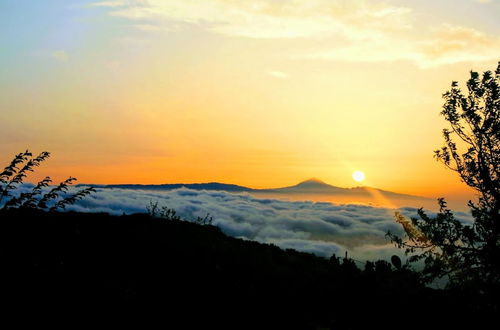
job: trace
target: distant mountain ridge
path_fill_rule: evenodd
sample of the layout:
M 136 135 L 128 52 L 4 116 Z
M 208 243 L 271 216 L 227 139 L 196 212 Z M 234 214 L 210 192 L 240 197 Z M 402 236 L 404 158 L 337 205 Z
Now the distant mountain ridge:
M 97 188 L 120 189 L 160 190 L 171 190 L 183 188 L 191 189 L 196 190 L 214 190 L 232 192 L 240 192 L 253 191 L 254 189 L 242 186 L 231 184 L 227 184 L 215 182 L 211 182 L 207 183 L 202 183 L 186 184 L 182 183 L 170 184 L 156 184 L 151 185 L 137 184 L 117 184 L 107 185 L 85 184 L 80 184 L 77 186 L 91 186 Z
M 238 185 L 215 182 L 186 184 L 182 183 L 170 184 L 145 185 L 141 184 L 115 184 L 109 185 L 81 184 L 77 186 L 91 186 L 97 188 L 113 189 L 150 190 L 171 190 L 185 188 L 195 190 L 211 190 L 231 192 L 245 192 L 259 194 L 296 195 L 320 195 L 343 196 L 347 196 L 371 198 L 375 195 L 381 195 L 387 198 L 395 198 L 414 199 L 433 200 L 429 198 L 392 192 L 370 187 L 362 186 L 364 187 L 343 188 L 331 185 L 312 177 L 311 179 L 303 181 L 293 186 L 277 188 L 256 189 Z

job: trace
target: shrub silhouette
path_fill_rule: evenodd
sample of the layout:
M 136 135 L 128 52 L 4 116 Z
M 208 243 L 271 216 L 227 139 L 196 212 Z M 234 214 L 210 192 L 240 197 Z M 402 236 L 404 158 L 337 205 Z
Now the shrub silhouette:
M 181 219 L 177 214 L 175 210 L 164 206 L 159 206 L 157 201 L 153 202 L 154 201 L 150 201 L 149 205 L 146 206 L 147 213 L 152 217 L 165 219 L 168 220 L 180 221 Z
M 85 188 L 62 198 L 62 194 L 67 193 L 70 185 L 78 179 L 70 177 L 52 188 L 49 188 L 52 181 L 50 177 L 46 177 L 37 183 L 30 192 L 21 192 L 18 194 L 12 194 L 23 183 L 29 172 L 34 172 L 35 167 L 37 167 L 45 160 L 50 157 L 50 153 L 45 151 L 35 157 L 27 150 L 16 155 L 11 162 L 0 174 L 0 205 L 3 203 L 2 209 L 9 209 L 13 208 L 26 209 L 34 209 L 54 211 L 62 209 L 71 204 L 95 191 L 92 187 Z M 50 189 L 44 192 L 44 188 Z
M 147 212 L 149 216 L 167 220 L 182 221 L 182 220 L 177 214 L 176 210 L 165 206 L 159 206 L 157 201 L 150 201 L 146 208 Z M 213 217 L 208 213 L 203 217 L 198 217 L 191 222 L 201 225 L 205 225 L 210 226 L 213 224 Z

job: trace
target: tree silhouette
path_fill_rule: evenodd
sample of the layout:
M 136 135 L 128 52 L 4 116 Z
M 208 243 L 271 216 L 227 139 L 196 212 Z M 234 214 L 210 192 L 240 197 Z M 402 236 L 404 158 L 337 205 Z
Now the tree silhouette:
M 494 295 L 500 288 L 500 225 L 499 221 L 500 199 L 499 165 L 500 161 L 500 61 L 495 72 L 487 71 L 481 75 L 472 71 L 467 82 L 467 94 L 463 93 L 456 82 L 452 82 L 450 90 L 442 95 L 445 100 L 441 114 L 448 122 L 450 127 L 443 130 L 444 146 L 434 152 L 435 158 L 453 171 L 457 172 L 461 180 L 478 193 L 478 202 L 468 202 L 474 220 L 472 224 L 466 224 L 456 219 L 443 198 L 438 199 L 440 210 L 436 217 L 429 217 L 421 208 L 418 213 L 420 217 L 408 219 L 396 212 L 396 221 L 401 223 L 406 233 L 405 237 L 400 237 L 389 232 L 388 236 L 398 247 L 405 248 L 406 254 L 413 254 L 409 260 L 414 261 L 422 260 L 424 264 L 423 273 L 429 281 L 445 276 L 449 279 L 449 287 L 473 288 L 476 292 Z

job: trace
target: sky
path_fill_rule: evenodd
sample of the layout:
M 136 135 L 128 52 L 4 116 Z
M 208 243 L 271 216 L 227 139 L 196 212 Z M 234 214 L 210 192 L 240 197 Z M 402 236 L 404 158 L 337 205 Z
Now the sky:
M 433 197 L 471 194 L 457 176 L 433 159 L 433 151 L 442 145 L 441 131 L 447 124 L 439 115 L 443 101 L 441 96 L 454 80 L 464 83 L 470 70 L 480 71 L 494 70 L 500 57 L 500 0 L 385 1 L 369 0 L 269 0 L 248 1 L 228 0 L 119 0 L 101 1 L 57 0 L 0 0 L 0 164 L 7 164 L 15 154 L 28 149 L 34 152 L 49 151 L 53 154 L 32 178 L 49 175 L 58 181 L 72 175 L 84 183 L 185 183 L 218 181 L 258 188 L 288 186 L 311 177 L 342 187 L 358 186 L 351 175 L 355 170 L 363 171 L 367 179 L 361 184 L 398 192 Z

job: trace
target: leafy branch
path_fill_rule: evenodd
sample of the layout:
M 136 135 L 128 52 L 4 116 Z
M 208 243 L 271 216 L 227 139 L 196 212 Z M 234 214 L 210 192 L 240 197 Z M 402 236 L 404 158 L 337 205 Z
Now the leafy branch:
M 500 288 L 500 65 L 500 61 L 495 72 L 487 71 L 480 75 L 476 72 L 471 72 L 467 85 L 467 95 L 460 89 L 457 82 L 452 82 L 451 89 L 443 94 L 444 102 L 441 114 L 449 124 L 448 128 L 443 129 L 444 146 L 434 152 L 434 157 L 449 169 L 457 173 L 462 181 L 478 193 L 478 203 L 468 202 L 474 222 L 466 225 L 455 218 L 452 212 L 447 207 L 443 198 L 438 199 L 440 209 L 436 217 L 429 217 L 421 208 L 418 212 L 419 218 L 406 219 L 400 213 L 395 213 L 396 221 L 402 225 L 406 235 L 402 237 L 390 233 L 386 234 L 397 247 L 404 248 L 407 254 L 412 254 L 410 261 L 424 261 L 424 273 L 429 280 L 447 276 L 452 286 L 464 286 L 475 287 L 479 293 L 497 292 Z
M 0 175 L 0 184 L 2 184 L 0 187 L 0 202 L 5 198 L 12 196 L 10 192 L 15 189 L 18 185 L 22 183 L 28 172 L 33 172 L 35 167 L 39 166 L 42 161 L 46 160 L 50 156 L 50 152 L 44 152 L 40 153 L 37 157 L 33 158 L 28 158 L 32 156 L 32 153 L 27 150 L 23 153 L 17 154 L 11 162 L 3 171 Z
M 33 158 L 32 153 L 27 150 L 16 155 L 11 162 L 0 174 L 0 203 L 6 199 L 2 209 L 18 208 L 23 209 L 36 209 L 54 211 L 65 208 L 66 206 L 74 203 L 95 191 L 92 187 L 86 188 L 64 198 L 59 199 L 63 193 L 68 193 L 69 187 L 78 179 L 70 177 L 43 194 L 43 190 L 48 187 L 52 181 L 50 177 L 46 177 L 40 181 L 28 192 L 20 192 L 16 197 L 13 193 L 23 182 L 29 172 L 34 172 L 34 168 L 37 167 L 50 156 L 50 152 L 43 152 Z M 48 207 L 50 202 L 55 202 L 52 206 Z

